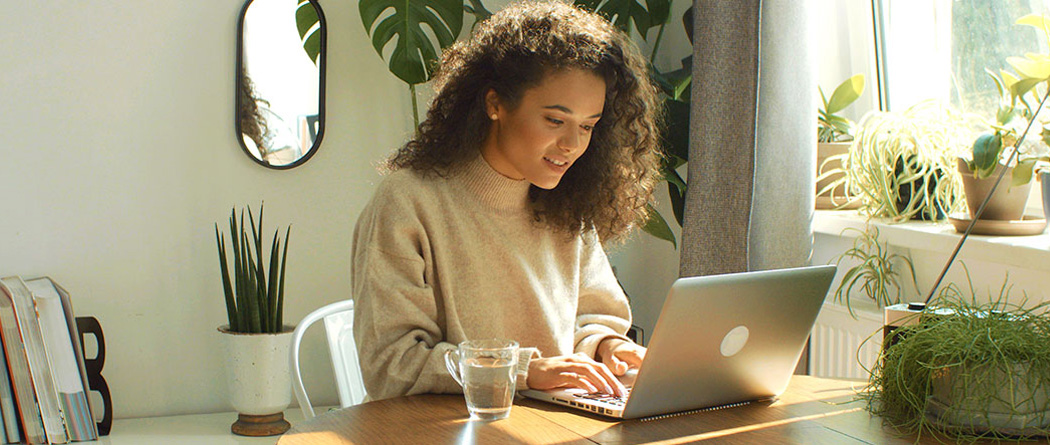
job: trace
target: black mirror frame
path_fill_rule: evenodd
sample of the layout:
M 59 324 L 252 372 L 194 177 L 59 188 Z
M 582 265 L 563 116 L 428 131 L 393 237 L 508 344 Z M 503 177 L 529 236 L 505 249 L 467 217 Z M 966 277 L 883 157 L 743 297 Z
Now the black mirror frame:
M 320 36 L 320 48 L 318 58 L 319 80 L 318 114 L 319 118 L 318 130 L 310 149 L 305 151 L 299 159 L 292 163 L 284 165 L 271 165 L 254 156 L 244 142 L 239 114 L 241 107 L 241 97 L 239 93 L 241 85 L 241 74 L 244 68 L 243 61 L 243 34 L 244 22 L 247 10 L 254 0 L 246 0 L 241 9 L 238 21 L 236 41 L 235 86 L 234 92 L 235 98 L 234 116 L 235 128 L 235 136 L 244 153 L 252 160 L 258 164 L 271 169 L 282 170 L 290 169 L 301 165 L 311 158 L 318 150 L 324 134 L 326 118 L 325 104 L 326 86 L 325 76 L 326 70 L 327 28 L 325 16 L 318 0 L 307 0 L 317 11 Z

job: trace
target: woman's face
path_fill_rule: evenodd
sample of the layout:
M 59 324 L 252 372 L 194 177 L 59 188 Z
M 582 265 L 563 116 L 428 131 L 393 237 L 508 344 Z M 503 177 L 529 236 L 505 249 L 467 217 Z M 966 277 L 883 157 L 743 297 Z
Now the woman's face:
M 592 72 L 576 69 L 568 69 L 549 73 L 538 86 L 525 90 L 516 108 L 511 108 L 491 89 L 486 95 L 487 114 L 493 122 L 482 148 L 483 157 L 493 169 L 505 176 L 514 179 L 523 179 L 540 188 L 551 189 L 557 186 L 564 174 L 587 148 L 595 125 L 600 118 L 604 106 L 606 85 L 603 79 Z

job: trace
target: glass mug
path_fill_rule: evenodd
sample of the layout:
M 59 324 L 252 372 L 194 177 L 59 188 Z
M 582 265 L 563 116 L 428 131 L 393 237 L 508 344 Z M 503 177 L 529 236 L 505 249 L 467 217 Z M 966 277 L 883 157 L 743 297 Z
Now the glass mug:
M 509 416 L 516 386 L 516 373 L 519 345 L 516 341 L 497 339 L 465 341 L 460 343 L 457 349 L 446 351 L 444 357 L 447 368 L 452 377 L 462 386 L 468 410 L 472 419 L 487 420 L 498 420 Z

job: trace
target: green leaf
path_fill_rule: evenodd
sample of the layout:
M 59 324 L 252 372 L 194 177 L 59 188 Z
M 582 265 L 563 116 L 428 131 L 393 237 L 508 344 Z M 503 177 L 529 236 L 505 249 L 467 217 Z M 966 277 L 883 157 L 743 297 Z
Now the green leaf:
M 1022 97 L 1039 84 L 1045 81 L 1047 79 L 1033 78 L 1024 78 L 1010 85 L 1010 93 L 1016 97 Z
M 236 317 L 236 307 L 228 269 L 225 245 L 223 236 L 220 232 L 216 222 L 215 227 L 216 238 L 220 264 L 220 269 L 227 311 L 230 330 L 232 332 L 236 332 L 238 327 Z
M 1006 94 L 1008 89 L 1005 82 L 1010 80 L 1006 77 L 1009 73 L 1004 72 L 1003 80 L 993 72 L 986 68 L 985 71 L 995 84 L 1000 97 L 1001 98 L 1007 97 Z
M 449 47 L 459 35 L 462 28 L 464 11 L 462 0 L 360 0 L 359 5 L 359 12 L 366 31 L 372 38 L 373 47 L 382 58 L 385 48 L 396 38 L 393 51 L 389 57 L 389 70 L 399 78 L 411 85 L 423 83 L 429 80 L 440 50 Z M 427 26 L 436 38 L 436 43 L 423 30 L 423 25 Z M 380 20 L 390 10 L 394 11 Z
M 267 328 L 268 314 L 268 305 L 266 300 L 267 292 L 267 278 L 265 270 L 265 265 L 262 247 L 262 234 L 264 206 L 260 205 L 260 212 L 259 225 L 256 226 L 250 206 L 248 209 L 249 217 L 255 248 L 255 258 L 250 258 L 252 261 L 254 278 L 252 282 L 255 286 L 254 295 L 255 303 L 253 307 L 256 312 L 252 317 L 258 317 L 259 322 L 258 329 L 252 332 L 266 332 Z
M 468 5 L 464 5 L 464 10 L 469 13 L 475 16 L 474 25 L 483 21 L 490 17 L 493 13 L 486 8 L 481 2 L 480 0 L 468 0 L 470 4 Z
M 603 16 L 624 32 L 629 33 L 632 24 L 641 36 L 645 39 L 649 29 L 667 22 L 670 11 L 670 4 L 668 0 L 646 0 L 647 7 L 635 0 L 576 0 L 575 4 L 584 9 L 595 12 Z
M 674 100 L 668 98 L 663 101 L 664 105 L 663 109 L 665 126 L 661 135 L 662 147 L 665 153 L 676 156 L 682 159 L 688 160 L 689 156 L 689 136 L 690 104 Z
M 321 27 L 315 27 L 320 21 L 317 9 L 309 0 L 298 0 L 295 16 L 296 26 L 305 51 L 310 60 L 317 64 L 319 61 L 321 36 L 324 31 Z
M 680 187 L 673 182 L 669 181 L 668 188 L 670 202 L 676 221 L 680 227 L 684 227 L 684 210 L 686 189 L 684 182 Z M 676 178 L 678 173 L 673 173 Z M 680 183 L 682 178 L 677 178 Z
M 1002 147 L 1002 139 L 998 132 L 993 134 L 984 134 L 978 137 L 975 141 L 972 148 L 974 168 L 975 173 L 979 173 L 991 169 L 993 171 L 998 160 L 1000 151 Z
M 279 259 L 280 244 L 279 239 L 279 228 L 274 233 L 270 254 L 269 271 L 267 294 L 265 299 L 266 307 L 267 332 L 277 333 L 281 330 L 280 326 L 276 324 L 277 318 L 276 313 L 278 304 L 277 300 L 278 282 L 277 278 L 279 269 L 278 263 Z
M 1036 79 L 1040 81 L 1044 81 L 1050 78 L 1050 61 L 1035 54 L 1029 54 L 1024 57 L 1008 57 L 1007 61 L 1024 79 Z
M 677 172 L 676 167 L 682 165 L 682 160 L 676 156 L 672 155 L 671 159 L 663 164 L 662 165 L 660 171 L 663 179 L 667 181 L 671 185 L 673 185 L 680 189 L 685 189 L 686 185 L 685 181 L 680 176 Z
M 1031 26 L 1036 28 L 1039 30 L 1043 30 L 1050 27 L 1050 19 L 1042 15 L 1038 14 L 1028 14 L 1016 20 L 1015 24 Z
M 290 232 L 290 224 L 286 231 L 286 236 L 284 244 L 284 251 L 282 257 L 280 269 L 280 274 L 279 278 L 280 282 L 278 289 L 278 298 L 276 316 L 276 324 L 278 327 L 278 332 L 283 331 L 283 311 L 284 299 L 285 277 L 285 270 L 287 262 L 287 255 L 289 246 L 288 243 Z
M 642 228 L 643 231 L 660 239 L 666 240 L 672 243 L 675 249 L 677 248 L 676 240 L 673 232 L 663 217 L 651 204 L 647 204 L 646 206 L 650 216 Z
M 1012 176 L 1011 187 L 1021 186 L 1031 181 L 1033 174 L 1033 172 L 1037 159 L 1028 159 L 1019 161 L 1012 171 Z
M 676 84 L 674 86 L 674 94 L 673 96 L 676 101 L 682 101 L 684 96 L 688 97 L 688 93 L 691 86 L 691 82 L 692 78 L 691 74 L 682 79 Z
M 647 0 L 646 3 L 648 7 L 650 18 L 650 22 L 653 27 L 665 24 L 669 21 L 671 10 L 671 0 Z
M 830 114 L 837 113 L 858 99 L 864 90 L 865 82 L 865 78 L 863 74 L 856 74 L 845 81 L 836 88 L 827 104 L 826 111 Z

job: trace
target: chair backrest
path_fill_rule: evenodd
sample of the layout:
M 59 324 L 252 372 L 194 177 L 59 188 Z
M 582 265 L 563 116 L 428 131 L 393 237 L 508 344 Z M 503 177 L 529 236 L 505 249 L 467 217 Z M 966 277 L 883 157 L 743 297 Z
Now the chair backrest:
M 352 332 L 353 320 L 353 300 L 346 300 L 330 304 L 316 310 L 303 318 L 294 330 L 290 356 L 290 362 L 293 375 L 292 384 L 294 393 L 306 418 L 313 418 L 315 414 L 303 384 L 300 370 L 299 351 L 302 338 L 306 330 L 318 320 L 324 319 L 333 369 L 339 393 L 340 406 L 345 407 L 354 405 L 362 402 L 366 394 L 360 369 L 360 365 Z

